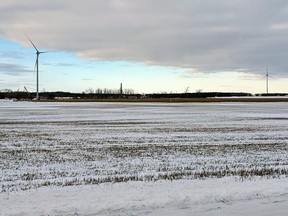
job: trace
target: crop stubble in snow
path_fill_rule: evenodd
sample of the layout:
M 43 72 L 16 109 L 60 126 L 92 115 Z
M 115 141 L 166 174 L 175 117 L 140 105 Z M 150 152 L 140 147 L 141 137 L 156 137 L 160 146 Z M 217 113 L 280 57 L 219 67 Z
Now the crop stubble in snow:
M 164 104 L 102 103 L 54 103 L 2 102 L 0 106 L 0 143 L 1 151 L 0 176 L 1 192 L 30 189 L 49 185 L 63 186 L 87 184 L 97 184 L 105 182 L 144 181 L 154 181 L 162 179 L 181 179 L 216 178 L 227 176 L 234 176 L 238 179 L 252 178 L 256 176 L 269 177 L 288 176 L 288 110 L 287 103 L 224 103 L 202 104 L 195 103 L 179 104 Z

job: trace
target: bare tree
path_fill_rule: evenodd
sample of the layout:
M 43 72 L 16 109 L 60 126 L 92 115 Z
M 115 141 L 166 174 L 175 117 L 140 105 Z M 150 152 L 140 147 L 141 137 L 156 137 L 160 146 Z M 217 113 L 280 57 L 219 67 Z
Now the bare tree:
M 103 94 L 103 90 L 101 88 L 97 88 L 95 91 L 96 94 Z
M 135 93 L 133 89 L 124 89 L 123 92 L 124 94 L 129 95 L 130 95 Z
M 93 94 L 94 92 L 93 88 L 89 88 L 85 90 L 85 93 L 89 94 Z
M 14 92 L 10 89 L 4 89 L 0 90 L 0 92 L 9 93 Z

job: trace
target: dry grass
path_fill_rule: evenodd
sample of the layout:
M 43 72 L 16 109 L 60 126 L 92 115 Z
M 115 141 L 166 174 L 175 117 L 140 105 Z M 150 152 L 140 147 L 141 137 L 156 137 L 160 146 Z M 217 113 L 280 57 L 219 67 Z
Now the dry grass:
M 0 193 L 18 190 L 25 190 L 45 186 L 64 186 L 86 184 L 98 184 L 106 182 L 145 181 L 191 179 L 220 178 L 226 176 L 241 179 L 288 177 L 287 112 L 286 104 L 271 104 L 267 107 L 262 108 L 262 104 L 250 104 L 244 108 L 240 106 L 218 106 L 206 106 L 210 109 L 202 110 L 205 106 L 190 106 L 179 111 L 180 106 L 164 105 L 169 109 L 146 109 L 145 106 L 135 109 L 121 109 L 117 110 L 119 106 L 111 106 L 116 108 L 108 111 L 104 108 L 93 109 L 89 106 L 77 110 L 78 105 L 66 106 L 55 109 L 30 110 L 30 106 L 26 109 L 4 110 L 0 123 L 0 189 Z M 224 98 L 209 98 L 207 102 L 223 102 Z M 30 118 L 24 118 L 23 113 L 27 114 Z M 156 100 L 152 102 L 166 102 Z M 130 102 L 123 99 L 122 102 Z M 98 112 L 102 109 L 106 112 Z M 10 115 L 5 114 L 9 111 Z M 219 101 L 210 101 L 215 99 Z

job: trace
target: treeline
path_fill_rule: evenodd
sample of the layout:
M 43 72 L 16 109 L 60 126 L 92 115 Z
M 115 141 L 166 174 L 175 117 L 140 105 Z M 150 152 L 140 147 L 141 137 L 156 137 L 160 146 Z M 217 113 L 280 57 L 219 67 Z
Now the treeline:
M 135 94 L 135 91 L 132 89 L 116 89 L 102 88 L 98 88 L 94 90 L 93 88 L 89 88 L 87 89 L 82 93 L 91 94 L 108 94 L 112 95 L 111 94 L 115 95 L 116 94 L 121 94 L 130 95 Z
M 95 91 L 86 91 L 81 93 L 61 92 L 60 91 L 56 92 L 43 92 L 39 93 L 40 99 L 44 100 L 71 99 L 112 99 L 127 98 L 131 99 L 147 98 L 155 99 L 166 98 L 197 98 L 230 97 L 245 97 L 254 96 L 250 93 L 236 92 L 206 92 L 184 93 L 163 93 L 141 94 L 135 94 L 134 91 L 130 90 L 129 91 L 124 89 L 122 93 L 118 90 L 112 91 L 113 90 L 102 89 L 101 91 L 96 89 Z M 15 91 L 17 92 L 9 91 L 0 91 L 0 99 L 13 98 L 19 100 L 33 100 L 36 96 L 36 92 L 27 92 Z M 271 94 L 258 94 L 255 96 L 288 96 L 288 94 L 282 93 L 275 93 Z
M 127 92 L 123 91 L 121 95 L 119 91 L 111 92 L 101 91 L 103 92 L 88 92 L 90 93 L 85 92 L 81 93 L 61 92 L 43 92 L 39 93 L 40 99 L 45 99 L 49 100 L 58 99 L 102 99 L 125 98 L 199 98 L 216 97 L 251 96 L 251 93 L 232 93 L 210 92 L 204 93 L 206 92 L 196 93 L 165 93 L 143 94 L 136 94 L 131 92 Z M 18 100 L 31 100 L 36 97 L 36 93 L 22 92 L 0 92 L 0 99 L 10 98 L 14 98 Z
M 40 99 L 44 100 L 65 99 L 105 99 L 110 98 L 108 99 L 119 98 L 140 98 L 143 96 L 140 94 L 131 94 L 133 93 L 125 94 L 121 94 L 118 92 L 111 92 L 111 91 L 108 93 L 104 91 L 100 93 L 87 93 L 85 92 L 81 93 L 61 92 L 40 92 L 39 95 Z M 0 92 L 0 99 L 5 99 L 7 98 L 11 99 L 24 100 L 31 100 L 37 97 L 35 92 Z
M 275 97 L 280 96 L 288 96 L 288 93 L 270 93 L 266 94 L 267 93 L 263 94 L 255 94 L 255 96 L 267 96 L 272 97 L 277 96 Z
M 170 93 L 148 94 L 144 95 L 147 96 L 149 98 L 200 98 L 217 97 L 241 97 L 252 96 L 252 94 L 250 93 L 244 93 L 226 92 L 228 93 L 222 92 L 198 92 L 194 93 Z
M 20 92 L 16 91 L 18 92 L 8 91 L 0 91 L 0 99 L 7 99 L 5 98 L 11 99 L 13 98 L 18 100 L 22 99 L 23 100 L 32 100 L 36 95 L 36 93 L 32 94 L 27 92 Z

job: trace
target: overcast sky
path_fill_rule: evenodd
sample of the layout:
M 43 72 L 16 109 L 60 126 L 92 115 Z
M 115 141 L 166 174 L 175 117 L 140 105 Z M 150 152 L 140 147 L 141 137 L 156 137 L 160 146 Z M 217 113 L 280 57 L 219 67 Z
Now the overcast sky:
M 1 0 L 0 9 L 0 89 L 7 88 L 22 88 L 22 86 L 35 86 L 35 76 L 33 72 L 35 60 L 35 52 L 24 34 L 28 34 L 39 50 L 52 50 L 57 52 L 40 55 L 40 80 L 42 88 L 48 90 L 66 90 L 78 92 L 90 87 L 95 88 L 99 87 L 116 88 L 123 82 L 124 87 L 132 88 L 137 92 L 156 92 L 167 91 L 182 92 L 188 87 L 192 92 L 198 89 L 205 91 L 222 91 L 265 92 L 265 74 L 267 65 L 271 75 L 270 90 L 276 92 L 288 92 L 288 2 L 283 0 L 178 0 L 92 0 L 44 0 Z

